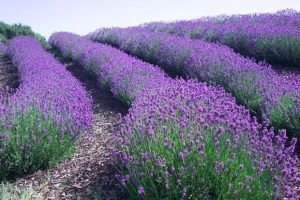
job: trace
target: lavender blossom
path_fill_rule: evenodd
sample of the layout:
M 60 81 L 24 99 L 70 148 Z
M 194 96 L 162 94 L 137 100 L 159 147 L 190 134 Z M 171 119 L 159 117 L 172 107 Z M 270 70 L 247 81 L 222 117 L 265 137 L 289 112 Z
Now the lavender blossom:
M 143 25 L 143 27 L 149 30 L 159 32 L 165 32 L 189 38 L 207 40 L 205 41 L 222 43 L 231 47 L 236 51 L 244 55 L 254 57 L 259 60 L 267 60 L 270 64 L 281 65 L 281 67 L 300 67 L 300 47 L 299 43 L 300 37 L 300 13 L 294 10 L 287 10 L 289 9 L 271 13 L 236 15 L 222 15 L 214 17 L 205 17 L 195 20 L 179 21 L 168 23 L 155 22 Z
M 196 78 L 201 81 L 206 81 L 212 84 L 218 84 L 231 93 L 236 99 L 238 103 L 243 105 L 259 118 L 263 119 L 268 126 L 268 121 L 277 129 L 287 129 L 290 136 L 296 136 L 300 140 L 300 76 L 295 74 L 291 74 L 287 76 L 279 74 L 268 65 L 264 63 L 257 63 L 250 59 L 242 57 L 231 49 L 223 45 L 210 43 L 203 40 L 193 40 L 186 38 L 173 36 L 165 33 L 151 32 L 142 27 L 134 27 L 130 28 L 120 28 L 100 29 L 88 35 L 92 40 L 110 44 L 130 54 L 138 57 L 153 64 L 157 64 L 172 74 L 181 75 Z M 187 124 L 183 121 L 183 125 Z
M 292 178 L 300 172 L 297 168 L 298 158 L 292 152 L 296 144 L 286 145 L 286 133 L 282 131 L 275 135 L 274 130 L 265 128 L 254 119 L 245 107 L 237 105 L 235 99 L 221 87 L 213 86 L 193 80 L 172 79 L 156 67 L 150 64 L 143 62 L 107 45 L 91 42 L 88 38 L 69 33 L 54 33 L 50 39 L 51 45 L 61 51 L 63 55 L 77 61 L 84 67 L 96 74 L 100 84 L 106 84 L 117 97 L 130 105 L 129 113 L 124 118 L 121 125 L 119 134 L 121 138 L 120 145 L 122 149 L 118 157 L 122 165 L 120 172 L 122 176 L 130 175 L 130 180 L 126 183 L 130 191 L 130 198 L 139 198 L 142 193 L 147 198 L 160 199 L 169 198 L 178 199 L 188 196 L 199 197 L 200 193 L 199 188 L 217 188 L 217 191 L 227 191 L 223 195 L 231 199 L 237 198 L 241 195 L 252 198 L 266 196 L 280 198 L 287 196 L 285 188 L 289 188 L 289 195 L 297 196 L 294 186 L 299 181 Z M 245 176 L 249 176 L 250 192 L 245 187 L 235 188 L 239 184 L 243 183 Z M 174 166 L 178 169 L 168 175 L 167 184 L 164 172 Z M 273 194 L 272 185 L 277 185 L 279 193 Z M 233 144 L 226 147 L 226 140 L 230 138 Z M 165 149 L 165 142 L 175 144 Z M 228 183 L 232 184 L 233 189 L 228 191 Z M 198 148 L 203 152 L 205 156 L 200 155 Z M 177 193 L 172 189 L 178 187 Z M 166 183 L 170 189 L 166 191 Z M 140 50 L 146 46 L 139 46 Z M 147 55 L 152 56 L 155 52 Z M 274 145 L 273 141 L 278 141 Z M 240 168 L 241 163 L 244 167 Z M 146 182 L 151 184 L 142 184 Z

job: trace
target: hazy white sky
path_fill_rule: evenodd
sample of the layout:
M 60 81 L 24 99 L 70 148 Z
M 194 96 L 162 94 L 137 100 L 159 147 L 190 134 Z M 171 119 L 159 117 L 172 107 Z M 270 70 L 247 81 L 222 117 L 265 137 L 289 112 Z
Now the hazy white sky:
M 21 23 L 29 25 L 36 31 L 48 37 L 52 33 L 56 31 L 68 31 L 81 34 L 85 34 L 101 27 L 119 26 L 123 27 L 140 24 L 145 22 L 156 21 L 167 21 L 179 19 L 191 19 L 203 16 L 223 14 L 237 14 L 257 12 L 274 12 L 281 9 L 292 8 L 300 11 L 300 0 L 147 0 L 55 0 L 0 0 L 0 20 L 9 23 Z

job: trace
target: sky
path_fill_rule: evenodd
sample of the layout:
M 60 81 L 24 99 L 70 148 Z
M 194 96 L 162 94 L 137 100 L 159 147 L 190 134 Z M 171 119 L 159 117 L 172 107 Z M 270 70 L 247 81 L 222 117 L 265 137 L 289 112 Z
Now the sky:
M 192 19 L 199 18 L 203 16 L 212 16 L 222 14 L 237 14 L 269 12 L 273 12 L 287 8 L 291 8 L 300 11 L 300 0 L 50 0 L 0 0 L 0 20 L 9 23 L 21 23 L 31 26 L 33 30 L 47 37 L 48 38 L 53 32 L 62 31 L 67 31 L 82 34 L 86 34 L 99 28 L 104 27 L 111 27 L 115 26 L 122 27 L 138 25 L 144 23 L 154 21 L 168 21 L 184 19 Z

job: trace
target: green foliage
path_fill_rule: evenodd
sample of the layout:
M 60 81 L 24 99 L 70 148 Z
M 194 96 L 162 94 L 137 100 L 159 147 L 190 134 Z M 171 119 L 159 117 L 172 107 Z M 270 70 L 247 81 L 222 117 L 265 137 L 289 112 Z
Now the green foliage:
M 295 37 L 289 36 L 277 36 L 279 37 L 271 38 L 263 37 L 258 40 L 255 47 L 257 53 L 256 57 L 261 60 L 264 59 L 271 63 L 277 63 L 283 65 L 287 65 L 296 67 L 299 66 L 300 60 L 300 39 Z
M 72 153 L 74 149 L 75 139 L 71 137 L 70 130 L 62 130 L 60 126 L 55 125 L 55 121 L 49 118 L 45 119 L 37 108 L 32 107 L 23 113 L 14 115 L 11 125 L 6 125 L 5 129 L 0 127 L 0 135 L 1 133 L 0 142 L 0 180 L 8 179 L 17 177 L 41 168 L 45 168 L 55 164 L 64 159 Z M 0 124 L 4 124 L 1 118 L 0 120 Z
M 41 44 L 44 48 L 48 48 L 49 46 L 45 38 L 41 35 L 33 31 L 30 26 L 20 24 L 14 24 L 10 25 L 0 21 L 0 41 L 5 43 L 9 40 L 16 36 L 22 35 L 26 35 L 35 37 Z
M 205 36 L 205 40 L 212 42 L 215 42 L 217 40 L 217 36 L 218 36 L 217 32 L 212 30 L 208 30 L 207 33 L 206 38 Z
M 188 36 L 193 39 L 195 39 L 203 35 L 204 33 L 205 35 L 205 30 L 203 28 L 199 27 L 194 29 L 192 29 L 189 33 L 188 31 Z
M 293 112 L 297 107 L 293 102 L 293 98 L 291 95 L 287 94 L 282 96 L 281 96 L 278 101 L 278 106 L 270 111 L 270 117 L 272 124 L 276 124 L 275 129 L 284 128 L 290 133 L 290 136 L 297 137 L 299 141 L 300 137 L 299 131 L 300 129 L 300 120 L 299 115 L 296 114 L 298 113 Z M 289 128 L 292 127 L 293 129 Z
M 17 187 L 10 184 L 2 184 L 4 183 L 0 184 L 0 199 L 3 200 L 26 200 L 39 199 L 43 199 L 42 195 L 33 190 L 32 186 L 30 186 L 27 188 L 22 189 Z
M 46 40 L 45 37 L 38 33 L 35 33 L 34 37 L 39 41 L 43 48 L 47 49 L 51 47 L 50 46 Z
M 261 115 L 262 111 L 260 107 L 261 105 L 261 95 L 258 88 L 255 83 L 257 80 L 257 75 L 252 72 L 247 72 L 247 71 L 242 74 L 243 75 L 239 74 L 236 76 L 237 82 L 231 81 L 228 82 L 229 86 L 229 92 L 231 92 L 236 99 L 239 104 L 245 105 L 247 109 L 256 114 L 257 114 L 257 116 Z
M 221 43 L 232 47 L 233 46 L 234 46 L 235 51 L 240 53 L 243 55 L 251 55 L 251 53 L 248 47 L 252 45 L 251 42 L 251 38 L 245 34 L 243 34 L 239 32 L 230 32 L 226 34 L 221 38 Z
M 217 134 L 214 129 L 200 130 L 205 145 L 200 152 L 198 148 L 193 149 L 181 159 L 178 156 L 188 144 L 195 142 L 199 136 L 191 134 L 186 135 L 181 138 L 174 122 L 170 121 L 163 124 L 158 121 L 159 125 L 155 131 L 156 137 L 148 137 L 146 134 L 139 132 L 139 127 L 136 127 L 135 132 L 130 138 L 130 147 L 126 146 L 123 150 L 129 154 L 135 162 L 130 163 L 124 168 L 120 170 L 122 175 L 131 174 L 130 178 L 124 186 L 128 192 L 130 199 L 271 199 L 272 191 L 271 174 L 267 171 L 257 174 L 251 161 L 247 153 L 247 148 L 243 148 L 243 142 L 239 143 L 239 147 L 235 147 L 234 139 L 231 135 L 226 133 L 222 134 L 218 146 L 214 140 Z M 144 191 L 142 196 L 137 193 L 141 185 Z M 163 126 L 164 124 L 166 128 L 173 131 L 170 133 L 165 133 Z M 165 147 L 165 140 L 174 145 Z M 223 164 L 223 167 L 216 168 L 216 163 Z M 145 160 L 145 152 L 149 152 L 149 157 Z M 232 145 L 228 145 L 228 141 L 231 141 Z M 163 171 L 168 171 L 167 176 Z M 183 194 L 187 191 L 187 197 Z M 141 126 L 146 125 L 141 122 Z M 243 140 L 247 140 L 246 136 Z M 151 155 L 155 152 L 155 156 Z

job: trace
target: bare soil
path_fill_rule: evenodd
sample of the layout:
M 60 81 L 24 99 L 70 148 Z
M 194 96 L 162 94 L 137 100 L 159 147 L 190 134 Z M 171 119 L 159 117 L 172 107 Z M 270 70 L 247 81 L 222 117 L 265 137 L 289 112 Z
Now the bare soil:
M 0 89 L 4 89 L 7 87 L 13 89 L 17 88 L 19 86 L 17 69 L 16 68 L 11 61 L 6 55 L 0 53 Z
M 79 65 L 65 62 L 66 67 L 85 87 L 88 92 L 92 95 L 93 101 L 93 125 L 91 131 L 81 136 L 76 145 L 76 153 L 70 158 L 53 168 L 38 171 L 24 178 L 18 179 L 15 184 L 21 187 L 28 187 L 30 184 L 39 193 L 43 194 L 44 199 L 106 199 L 126 199 L 122 190 L 115 181 L 114 177 L 115 171 L 114 167 L 108 162 L 110 154 L 110 149 L 116 148 L 115 143 L 114 133 L 118 127 L 121 119 L 121 115 L 125 115 L 128 109 L 117 102 L 109 91 L 98 86 L 96 78 L 92 76 Z

